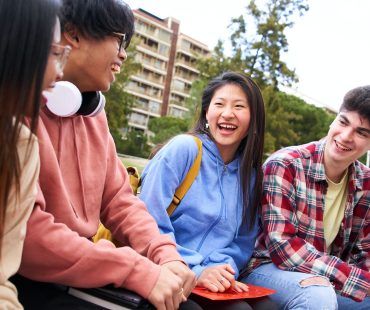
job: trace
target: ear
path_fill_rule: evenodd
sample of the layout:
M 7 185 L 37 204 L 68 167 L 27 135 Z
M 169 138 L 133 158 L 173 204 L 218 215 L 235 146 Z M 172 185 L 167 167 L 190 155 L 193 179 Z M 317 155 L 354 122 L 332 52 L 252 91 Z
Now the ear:
M 73 26 L 67 25 L 64 28 L 63 34 L 63 38 L 64 38 L 67 44 L 72 46 L 72 48 L 78 48 L 80 43 L 79 36 L 77 29 Z

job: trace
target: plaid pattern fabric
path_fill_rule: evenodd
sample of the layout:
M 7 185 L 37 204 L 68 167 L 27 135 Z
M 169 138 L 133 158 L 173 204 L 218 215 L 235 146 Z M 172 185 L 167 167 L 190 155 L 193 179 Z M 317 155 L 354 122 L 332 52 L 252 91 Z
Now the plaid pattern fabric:
M 245 275 L 261 264 L 273 261 L 275 265 L 284 270 L 304 272 L 328 277 L 337 291 L 342 295 L 358 301 L 363 300 L 370 289 L 370 169 L 356 161 L 349 168 L 348 198 L 346 205 L 344 218 L 341 224 L 339 232 L 331 247 L 331 252 L 327 254 L 323 228 L 324 196 L 327 189 L 327 185 L 323 162 L 325 140 L 296 147 L 290 147 L 279 151 L 269 158 L 264 167 L 264 179 L 262 209 L 262 222 L 263 232 L 259 235 L 253 257 L 243 275 Z

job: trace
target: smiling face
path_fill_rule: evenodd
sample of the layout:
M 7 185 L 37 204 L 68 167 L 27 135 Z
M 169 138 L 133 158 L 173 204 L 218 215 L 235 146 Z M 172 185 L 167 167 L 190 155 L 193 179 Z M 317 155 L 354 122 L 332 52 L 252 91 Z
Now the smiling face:
M 250 122 L 250 111 L 247 98 L 241 87 L 235 84 L 226 84 L 215 91 L 207 111 L 206 114 L 206 118 L 209 125 L 209 129 L 210 133 L 214 139 L 225 164 L 233 160 L 235 153 L 241 142 L 247 135 Z
M 66 34 L 67 42 L 69 44 L 73 47 L 69 60 L 64 71 L 65 75 L 65 79 L 71 82 L 77 86 L 81 92 L 88 91 L 105 91 L 109 90 L 111 84 L 115 79 L 115 74 L 120 73 L 121 67 L 127 55 L 124 49 L 120 50 L 119 48 L 121 39 L 114 35 L 109 35 L 99 40 L 81 35 L 74 35 Z
M 352 111 L 341 111 L 331 125 L 328 133 L 324 156 L 326 169 L 330 169 L 330 167 L 334 167 L 338 168 L 340 174 L 343 171 L 353 162 L 359 158 L 370 149 L 370 123 L 356 112 Z

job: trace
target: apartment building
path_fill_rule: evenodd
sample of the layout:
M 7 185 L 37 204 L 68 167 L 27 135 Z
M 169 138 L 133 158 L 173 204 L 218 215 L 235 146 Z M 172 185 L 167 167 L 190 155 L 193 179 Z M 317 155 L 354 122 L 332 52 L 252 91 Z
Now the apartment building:
M 199 76 L 199 72 L 195 67 L 196 58 L 210 55 L 210 49 L 204 44 L 180 32 L 180 22 L 174 18 L 170 17 L 162 19 L 142 9 L 133 10 L 135 18 L 135 26 L 136 30 L 135 35 L 138 39 L 136 61 L 142 63 L 142 70 L 131 76 L 126 91 L 135 96 L 135 104 L 131 112 L 129 120 L 129 127 L 133 129 L 147 131 L 149 119 L 155 117 L 166 116 L 183 117 L 187 109 L 185 101 L 190 95 L 192 82 Z

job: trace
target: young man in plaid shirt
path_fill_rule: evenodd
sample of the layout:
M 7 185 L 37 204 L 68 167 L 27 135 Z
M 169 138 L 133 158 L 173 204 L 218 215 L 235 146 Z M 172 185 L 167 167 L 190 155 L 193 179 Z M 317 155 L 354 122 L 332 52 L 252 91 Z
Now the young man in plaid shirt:
M 357 160 L 370 149 L 370 85 L 351 90 L 345 96 L 338 115 L 331 125 L 326 138 L 320 141 L 283 149 L 271 156 L 265 164 L 262 209 L 262 220 L 263 232 L 258 238 L 254 256 L 246 271 L 244 282 L 268 287 L 278 290 L 271 298 L 279 304 L 281 309 L 310 309 L 314 310 L 327 309 L 370 309 L 370 169 Z

